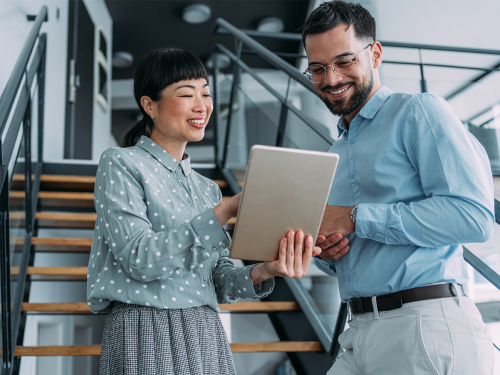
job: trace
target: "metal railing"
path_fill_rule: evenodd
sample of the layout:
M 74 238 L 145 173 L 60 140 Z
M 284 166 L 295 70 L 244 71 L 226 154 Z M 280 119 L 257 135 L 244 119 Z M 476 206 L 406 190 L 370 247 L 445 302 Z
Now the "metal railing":
M 287 114 L 290 111 L 303 121 L 309 128 L 325 141 L 332 144 L 333 140 L 327 135 L 321 132 L 310 118 L 294 106 L 288 103 L 288 96 L 291 80 L 295 81 L 308 91 L 316 95 L 316 91 L 311 83 L 298 69 L 287 62 L 279 56 L 300 58 L 305 57 L 299 54 L 282 54 L 272 52 L 256 41 L 251 37 L 276 38 L 287 40 L 302 40 L 300 34 L 285 33 L 266 33 L 249 30 L 240 30 L 224 20 L 219 18 L 215 22 L 214 33 L 224 34 L 234 37 L 235 43 L 235 53 L 221 44 L 216 44 L 214 52 L 214 112 L 216 135 L 215 139 L 216 147 L 215 158 L 216 164 L 224 175 L 234 193 L 240 192 L 241 188 L 235 176 L 227 166 L 227 159 L 231 128 L 231 119 L 237 90 L 240 83 L 242 70 L 248 74 L 281 103 L 281 109 L 278 122 L 278 132 L 275 142 L 275 146 L 281 146 L 286 133 Z M 338 338 L 344 329 L 348 311 L 346 302 L 341 304 L 333 334 L 320 318 L 315 304 L 307 290 L 299 280 L 293 279 L 285 279 L 286 282 L 324 347 L 328 349 L 332 358 L 336 358 L 340 350 Z M 233 75 L 227 120 L 226 132 L 223 145 L 218 144 L 217 134 L 221 131 L 220 108 L 220 89 L 218 85 L 220 72 L 217 63 L 217 54 L 223 54 L 229 57 L 233 64 Z M 279 93 L 250 67 L 241 60 L 241 55 L 246 53 L 256 54 L 272 66 L 288 76 L 288 86 L 285 97 Z M 496 55 L 500 56 L 500 51 L 494 50 L 479 49 L 387 42 L 380 42 L 385 46 L 389 47 L 456 52 Z M 464 246 L 464 260 L 498 289 L 500 289 L 500 276 Z M 417 63 L 392 61 L 384 63 L 419 65 L 421 77 L 421 92 L 427 92 L 423 66 L 480 70 L 487 74 L 500 71 L 500 65 L 492 68 L 479 68 L 439 64 L 426 64 L 421 61 Z M 500 202 L 495 199 L 495 211 L 496 223 L 500 225 Z M 223 157 L 219 158 L 218 150 L 223 147 Z M 244 50 L 243 46 L 249 48 Z
M 0 258 L 1 292 L 2 344 L 2 375 L 10 375 L 13 369 L 14 356 L 21 318 L 21 308 L 24 296 L 26 275 L 30 254 L 42 165 L 45 82 L 45 68 L 47 37 L 45 33 L 40 33 L 42 25 L 47 19 L 48 9 L 44 5 L 37 16 L 8 81 L 0 98 L 0 133 L 2 141 L 0 147 Z M 19 261 L 19 268 L 17 282 L 13 283 L 10 276 L 12 247 L 17 245 L 10 239 L 11 223 L 11 210 L 9 197 L 13 182 L 14 171 L 24 170 L 24 176 L 18 172 L 17 184 L 24 180 L 24 193 L 25 197 L 23 210 L 16 212 L 16 220 L 24 224 L 22 240 L 22 251 Z M 32 135 L 34 127 L 33 122 L 36 122 L 36 156 L 32 151 Z M 33 107 L 35 103 L 37 111 L 35 117 Z

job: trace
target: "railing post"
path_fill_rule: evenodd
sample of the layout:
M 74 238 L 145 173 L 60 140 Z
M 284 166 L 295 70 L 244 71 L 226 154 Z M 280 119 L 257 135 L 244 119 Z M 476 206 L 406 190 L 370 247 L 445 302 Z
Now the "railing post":
M 340 350 L 340 344 L 338 340 L 339 336 L 341 335 L 344 330 L 348 312 L 348 304 L 341 302 L 337 319 L 335 328 L 329 353 L 331 357 L 335 360 Z
M 427 86 L 424 73 L 424 67 L 422 61 L 421 49 L 419 49 L 419 56 L 420 64 L 419 62 L 421 80 L 420 81 L 421 91 L 422 93 L 426 93 L 427 91 Z
M 10 374 L 12 364 L 13 354 L 11 316 L 10 279 L 10 253 L 9 218 L 9 184 L 6 182 L 9 181 L 9 174 L 7 171 L 0 194 L 0 250 L 1 284 L 1 302 L 2 324 L 3 366 L 5 372 Z M 6 166 L 1 167 L 6 169 Z
M 30 235 L 32 231 L 32 184 L 31 151 L 31 100 L 30 98 L 25 112 L 25 116 L 23 121 L 24 151 L 25 188 L 25 229 L 26 235 Z
M 287 104 L 291 81 L 291 77 L 289 75 L 288 80 L 288 82 L 287 89 L 285 97 L 285 101 L 281 106 L 277 136 L 276 142 L 276 146 L 278 147 L 282 147 L 284 143 L 286 131 L 287 121 L 288 109 Z
M 47 34 L 43 32 L 40 36 L 39 43 L 43 43 L 44 47 L 43 49 L 43 53 L 38 70 L 38 125 L 37 125 L 38 141 L 37 154 L 38 152 L 37 162 L 40 163 L 43 161 L 43 140 L 44 118 L 45 87 L 46 65 L 46 58 Z
M 219 143 L 220 111 L 220 104 L 219 81 L 218 53 L 217 54 L 216 49 L 212 55 L 214 68 L 213 69 L 213 77 L 214 81 L 213 88 L 213 112 L 214 134 L 214 148 L 215 158 L 214 158 L 216 166 L 220 169 L 221 165 L 219 159 Z
M 229 143 L 230 139 L 230 133 L 232 116 L 234 103 L 236 99 L 238 93 L 238 89 L 240 78 L 241 70 L 239 65 L 235 63 L 233 70 L 233 79 L 230 97 L 229 104 L 229 110 L 227 118 L 227 122 L 225 135 L 224 150 L 223 157 L 221 165 L 223 169 L 226 168 L 227 158 L 228 151 L 230 147 Z M 242 41 L 237 40 L 236 47 L 236 55 L 238 59 L 241 59 Z

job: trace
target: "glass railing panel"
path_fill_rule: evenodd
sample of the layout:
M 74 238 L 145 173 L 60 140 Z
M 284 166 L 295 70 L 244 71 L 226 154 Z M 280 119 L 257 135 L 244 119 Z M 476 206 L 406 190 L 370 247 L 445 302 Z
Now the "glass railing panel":
M 219 115 L 218 136 L 218 160 L 222 160 L 223 154 L 223 148 L 227 126 L 227 122 L 229 111 L 229 102 L 233 78 L 232 79 L 232 75 L 228 75 L 221 72 L 219 72 L 218 77 L 217 88 L 218 92 L 219 108 L 220 112 Z M 213 94 L 215 88 L 211 87 L 211 93 Z M 211 86 L 216 84 L 211 82 Z M 211 122 L 213 123 L 214 119 L 212 118 Z M 215 105 L 215 98 L 213 101 Z
M 492 73 L 479 82 L 474 84 L 458 95 L 450 99 L 449 102 L 453 109 L 463 121 L 468 121 L 473 119 L 500 102 L 500 72 L 496 73 Z
M 285 73 L 279 70 L 273 69 L 255 69 L 254 72 L 267 83 L 279 94 L 284 98 L 285 98 L 288 90 L 289 76 Z
M 244 172 L 248 162 L 248 157 L 251 147 L 256 144 L 272 146 L 276 145 L 277 134 L 281 107 L 281 103 L 258 82 L 248 74 L 242 74 L 241 83 L 238 88 L 231 116 L 231 123 L 230 138 L 228 144 L 227 167 L 231 169 L 240 181 L 244 176 Z
M 339 117 L 332 114 L 317 94 L 310 91 L 300 84 L 292 80 L 290 86 L 288 98 L 288 103 L 302 113 L 308 118 L 308 122 L 326 137 L 331 139 L 331 142 L 338 138 L 338 134 L 337 125 Z
M 17 289 L 19 268 L 21 264 L 22 254 L 26 234 L 25 227 L 25 217 L 26 213 L 25 198 L 25 163 L 23 149 L 24 151 L 24 140 L 20 145 L 20 151 L 18 155 L 13 155 L 14 162 L 12 168 L 13 177 L 10 194 L 9 205 L 10 203 L 9 218 L 10 254 L 11 278 L 11 302 L 14 302 Z
M 294 147 L 290 144 L 296 145 L 297 148 L 314 151 L 328 151 L 333 142 L 329 136 L 329 133 L 326 127 L 320 128 L 318 126 L 311 118 L 307 117 L 302 114 L 302 118 L 289 109 L 287 116 L 286 129 L 286 137 L 283 146 L 286 147 Z M 314 124 L 313 126 L 318 132 L 314 131 L 309 124 Z M 307 122 L 303 120 L 307 118 Z

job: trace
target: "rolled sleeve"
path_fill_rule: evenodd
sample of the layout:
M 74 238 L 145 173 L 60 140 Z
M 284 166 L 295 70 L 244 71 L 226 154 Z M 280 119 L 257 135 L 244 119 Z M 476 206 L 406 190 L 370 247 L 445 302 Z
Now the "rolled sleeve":
M 356 218 L 355 229 L 356 236 L 362 238 L 371 239 L 380 242 L 385 242 L 386 233 L 387 213 L 388 204 L 359 204 L 358 206 Z

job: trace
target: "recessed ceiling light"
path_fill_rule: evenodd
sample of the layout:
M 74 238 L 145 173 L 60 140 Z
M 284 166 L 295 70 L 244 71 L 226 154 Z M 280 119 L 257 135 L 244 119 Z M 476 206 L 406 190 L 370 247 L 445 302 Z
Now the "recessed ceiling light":
M 282 20 L 280 18 L 276 17 L 267 17 L 259 21 L 257 28 L 258 31 L 265 32 L 272 32 L 270 33 L 277 32 L 282 32 L 284 29 L 284 24 Z
M 211 16 L 211 9 L 207 5 L 199 4 L 193 4 L 184 8 L 182 17 L 185 22 L 193 24 L 197 24 L 205 22 L 209 20 Z
M 130 67 L 133 63 L 133 57 L 130 53 L 123 51 L 113 52 L 112 63 L 113 67 L 118 68 L 126 68 Z

